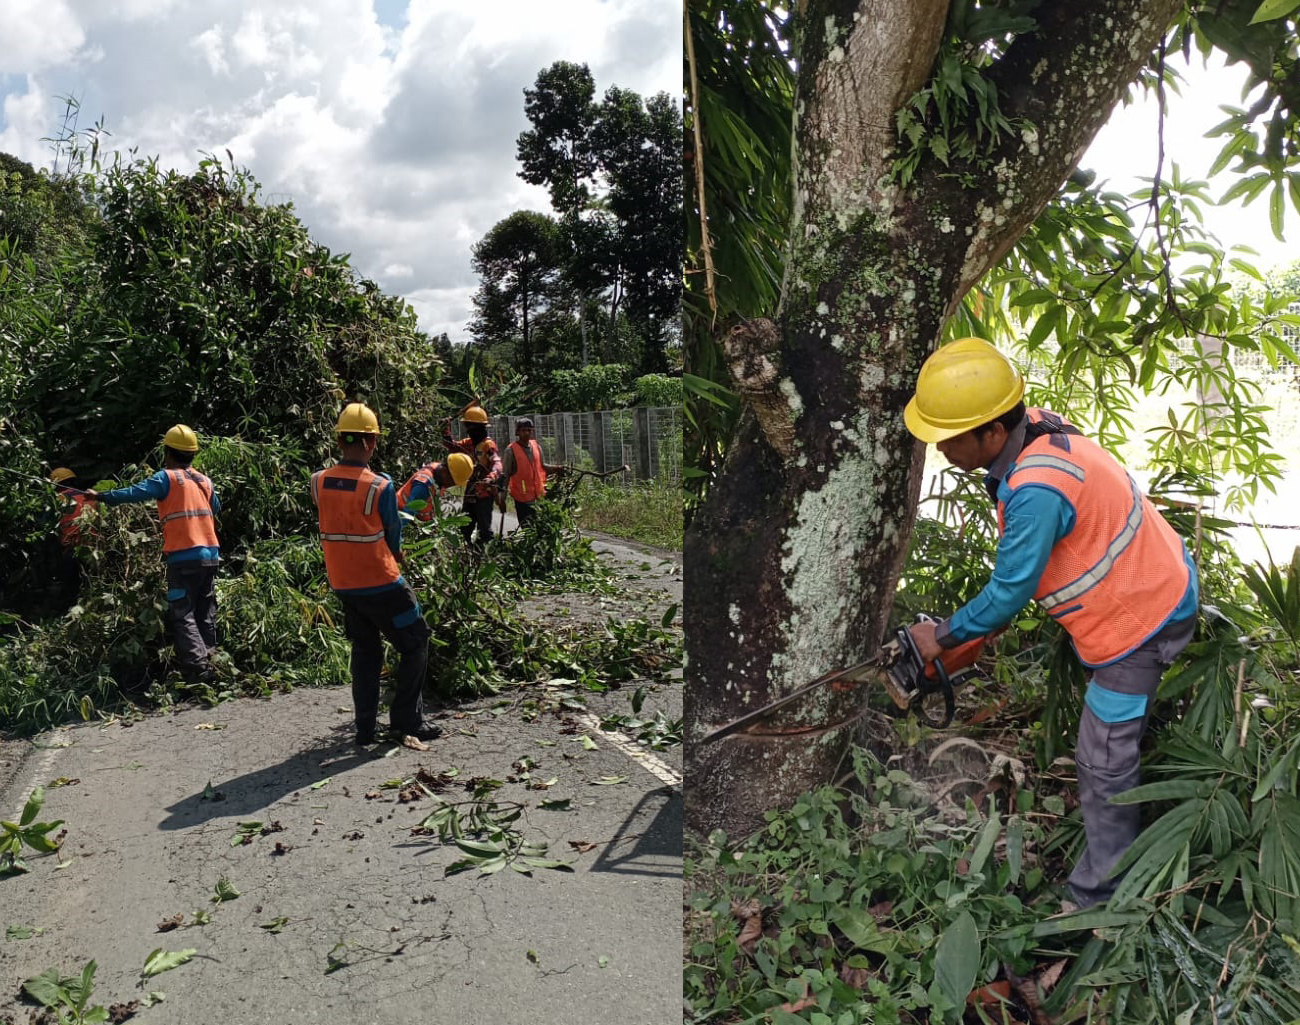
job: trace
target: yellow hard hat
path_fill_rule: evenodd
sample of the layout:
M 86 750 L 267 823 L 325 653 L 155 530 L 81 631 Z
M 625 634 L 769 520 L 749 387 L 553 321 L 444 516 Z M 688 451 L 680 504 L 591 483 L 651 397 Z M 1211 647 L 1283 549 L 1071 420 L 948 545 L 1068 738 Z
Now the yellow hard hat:
M 486 412 L 481 405 L 475 403 L 468 406 L 461 414 L 461 419 L 466 422 L 489 424 L 489 418 Z
M 50 480 L 56 483 L 60 483 L 66 480 L 73 479 L 76 475 L 72 470 L 66 467 L 58 467 L 50 472 Z
M 1024 380 L 1018 368 L 989 342 L 976 338 L 963 338 L 942 346 L 925 361 L 918 376 L 915 394 L 905 407 L 904 417 L 907 428 L 916 438 L 928 443 L 944 441 L 990 421 L 1013 408 L 1024 396 Z
M 459 452 L 448 455 L 446 466 L 456 486 L 463 487 L 469 480 L 472 475 L 474 468 L 473 460 L 467 455 Z
M 339 416 L 336 428 L 336 433 L 380 434 L 377 416 L 367 405 L 357 402 L 347 404 Z
M 189 452 L 197 452 L 199 448 L 198 438 L 194 431 L 189 427 L 183 424 L 177 424 L 170 428 L 166 433 L 163 440 L 164 445 L 178 451 Z

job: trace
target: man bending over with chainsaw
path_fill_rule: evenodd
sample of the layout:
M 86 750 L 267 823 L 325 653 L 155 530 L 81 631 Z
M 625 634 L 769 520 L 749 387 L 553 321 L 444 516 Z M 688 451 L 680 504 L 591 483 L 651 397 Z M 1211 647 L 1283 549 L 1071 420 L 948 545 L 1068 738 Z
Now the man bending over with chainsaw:
M 1111 455 L 1055 413 L 1023 405 L 1024 380 L 1018 369 L 988 342 L 968 337 L 941 347 L 921 367 L 915 394 L 905 409 L 906 426 L 916 438 L 935 445 L 948 462 L 967 472 L 985 468 L 985 486 L 996 504 L 1000 536 L 992 578 L 979 595 L 945 621 L 915 624 L 910 628 L 922 656 L 929 662 L 945 650 L 1002 628 L 1033 598 L 1069 633 L 1076 653 L 1090 673 L 1074 759 L 1087 844 L 1068 881 L 1073 902 L 1082 908 L 1108 900 L 1119 883 L 1109 873 L 1137 837 L 1140 824 L 1139 805 L 1108 805 L 1108 799 L 1139 784 L 1140 743 L 1160 678 L 1192 636 L 1198 604 L 1197 572 L 1183 542 Z

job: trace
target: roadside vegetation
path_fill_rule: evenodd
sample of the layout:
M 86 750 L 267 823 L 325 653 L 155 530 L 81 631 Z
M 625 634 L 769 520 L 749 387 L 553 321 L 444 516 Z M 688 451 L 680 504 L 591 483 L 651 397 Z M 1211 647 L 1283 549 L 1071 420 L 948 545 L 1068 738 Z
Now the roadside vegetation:
M 264 204 L 249 173 L 209 157 L 190 175 L 161 170 L 152 160 L 115 157 L 101 165 L 97 132 L 65 141 L 67 174 L 54 178 L 7 158 L 0 168 L 0 394 L 0 696 L 0 725 L 26 735 L 57 723 L 194 699 L 208 702 L 296 686 L 344 684 L 349 676 L 340 608 L 327 587 L 308 490 L 309 473 L 335 458 L 332 428 L 343 401 L 362 400 L 378 411 L 384 434 L 374 467 L 402 481 L 422 463 L 440 456 L 439 422 L 463 406 L 463 390 L 485 387 L 472 370 L 444 381 L 439 348 L 417 330 L 411 309 L 358 276 L 343 257 L 313 242 L 289 205 Z M 596 690 L 633 678 L 664 679 L 680 661 L 678 635 L 630 608 L 614 623 L 555 631 L 536 630 L 512 611 L 521 594 L 613 590 L 604 569 L 563 508 L 546 509 L 532 529 L 472 559 L 459 535 L 458 501 L 432 524 L 408 523 L 406 571 L 434 630 L 427 689 L 447 702 L 559 676 Z M 223 504 L 217 523 L 224 561 L 218 577 L 219 672 L 214 683 L 186 687 L 171 667 L 157 517 L 151 507 L 88 508 L 83 515 L 82 580 L 76 596 L 60 590 L 57 525 L 62 505 L 47 477 L 53 466 L 71 466 L 81 487 L 131 484 L 157 469 L 161 434 L 176 421 L 190 424 L 202 438 L 195 466 L 212 477 Z
M 1300 749 L 1300 552 L 1283 566 L 1242 566 L 1214 523 L 1201 521 L 1204 619 L 1195 640 L 1164 680 L 1145 745 L 1144 784 L 1121 799 L 1143 805 L 1145 830 L 1120 866 L 1128 872 L 1106 908 L 1062 916 L 1062 885 L 1083 840 L 1069 753 L 1077 726 L 1082 675 L 1058 626 L 1029 613 L 1004 634 L 980 679 L 959 696 L 958 732 L 933 731 L 875 710 L 867 719 L 869 739 L 836 781 L 766 814 L 766 826 L 751 837 L 712 836 L 687 842 L 686 1021 L 902 1025 L 921 1023 L 1288 1023 L 1300 1018 L 1300 807 L 1296 794 Z M 939 521 L 922 519 L 896 609 L 954 608 L 967 598 L 993 548 L 987 513 L 960 535 Z
M 682 494 L 680 489 L 664 482 L 634 483 L 628 486 L 607 483 L 591 482 L 583 485 L 576 498 L 576 518 L 582 528 L 658 547 L 680 551 L 683 537 Z

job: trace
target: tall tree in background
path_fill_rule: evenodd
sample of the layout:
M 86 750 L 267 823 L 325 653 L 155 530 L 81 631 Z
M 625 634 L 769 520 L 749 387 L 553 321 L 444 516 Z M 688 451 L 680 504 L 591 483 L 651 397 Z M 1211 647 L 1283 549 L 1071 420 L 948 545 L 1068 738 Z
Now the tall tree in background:
M 1172 178 L 1134 201 L 1092 192 L 1070 175 L 1093 137 L 1133 82 L 1163 86 L 1165 47 L 1217 47 L 1250 65 L 1260 99 L 1225 122 L 1227 156 L 1260 193 L 1271 186 L 1277 226 L 1288 188 L 1298 201 L 1295 17 L 1249 25 L 1259 3 L 1105 0 L 1075 5 L 967 0 L 808 1 L 794 14 L 794 204 L 787 240 L 780 304 L 773 319 L 738 324 L 722 337 L 721 351 L 744 411 L 688 530 L 685 553 L 692 575 L 683 616 L 689 623 L 687 754 L 689 826 L 743 834 L 762 824 L 762 813 L 833 777 L 854 735 L 861 696 L 827 690 L 771 719 L 764 730 L 701 747 L 703 733 L 834 668 L 872 654 L 881 638 L 908 543 L 919 489 L 922 450 L 906 433 L 900 416 L 922 361 L 947 332 L 1022 334 L 1032 347 L 1056 345 L 1063 389 L 1097 383 L 1098 400 L 1120 365 L 1127 380 L 1148 387 L 1174 366 L 1177 343 L 1211 333 L 1234 345 L 1254 345 L 1259 311 L 1228 298 L 1222 255 L 1189 231 L 1186 201 L 1205 202 L 1205 185 Z M 785 15 L 766 4 L 690 4 L 687 25 L 702 54 L 742 70 L 735 87 L 721 78 L 700 83 L 692 111 L 729 108 L 721 93 L 763 113 L 764 77 L 747 70 L 781 58 L 772 40 Z M 762 183 L 758 172 L 736 173 L 754 158 L 708 136 L 728 123 L 699 119 L 705 197 L 711 173 Z M 728 221 L 709 220 L 732 254 L 774 231 L 734 215 L 752 202 L 780 210 L 771 192 L 733 195 Z M 709 233 L 690 232 L 704 310 L 716 309 Z M 1176 280 L 1168 267 L 1174 245 L 1205 259 L 1201 271 Z M 758 245 L 756 288 L 771 287 L 770 248 Z M 1155 238 L 1132 219 L 1127 207 L 1144 212 Z M 987 301 L 963 307 L 963 299 L 978 286 Z M 764 140 L 778 153 L 789 136 Z
M 518 211 L 498 222 L 472 250 L 472 266 L 483 280 L 473 299 L 475 314 L 470 330 L 481 342 L 510 338 L 514 344 L 515 357 L 522 372 L 531 376 L 535 363 L 533 332 L 537 313 L 548 305 L 553 295 L 562 259 L 558 226 L 552 217 L 536 212 Z
M 595 83 L 587 66 L 558 61 L 538 74 L 534 88 L 525 90 L 525 112 L 534 127 L 518 136 L 517 150 L 522 180 L 548 188 L 568 257 L 564 275 L 575 296 L 584 347 L 583 362 L 589 360 L 588 317 L 591 300 L 607 295 L 606 337 L 601 348 L 609 351 L 617 334 L 620 308 L 642 341 L 639 363 L 642 374 L 667 369 L 667 348 L 677 337 L 680 291 L 681 215 L 679 150 L 681 118 L 674 100 L 662 93 L 645 102 L 636 92 L 612 86 L 599 104 L 594 101 Z
M 663 92 L 644 102 L 638 93 L 615 87 L 606 91 L 593 131 L 593 145 L 610 186 L 607 204 L 620 225 L 619 246 L 625 284 L 627 314 L 645 341 L 638 373 L 662 373 L 668 369 L 666 345 L 679 327 L 681 238 L 682 218 L 680 145 L 681 119 L 675 102 Z
M 587 65 L 560 61 L 539 72 L 534 88 L 524 90 L 526 114 L 533 128 L 518 135 L 517 154 L 521 167 L 518 175 L 527 183 L 546 187 L 560 222 L 570 270 L 569 276 L 577 291 L 584 366 L 588 359 L 587 322 L 587 299 L 604 284 L 599 273 L 594 273 L 585 256 L 590 233 L 581 216 L 590 207 L 598 164 L 591 146 L 591 132 L 595 117 L 595 82 Z

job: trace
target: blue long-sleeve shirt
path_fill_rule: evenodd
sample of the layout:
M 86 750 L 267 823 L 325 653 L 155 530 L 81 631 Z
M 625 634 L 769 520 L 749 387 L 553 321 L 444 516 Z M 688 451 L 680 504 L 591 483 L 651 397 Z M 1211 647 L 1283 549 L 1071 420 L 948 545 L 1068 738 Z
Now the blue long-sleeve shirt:
M 101 503 L 110 506 L 163 500 L 170 493 L 171 481 L 166 470 L 161 470 L 136 484 L 100 493 L 98 497 Z M 165 558 L 168 563 L 192 561 L 204 561 L 215 565 L 219 560 L 219 546 L 197 546 L 166 554 Z M 214 487 L 211 497 L 211 507 L 214 515 L 220 512 L 221 504 Z

